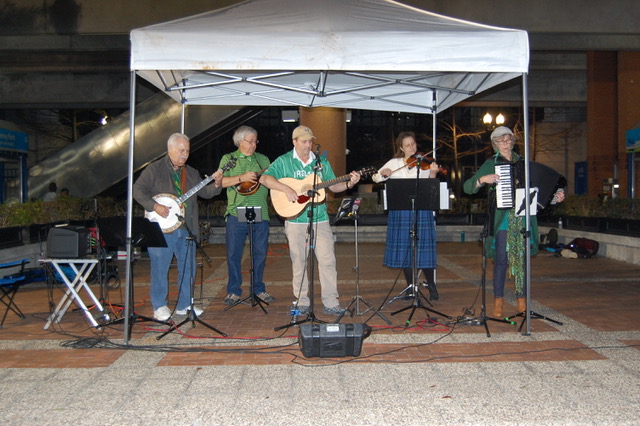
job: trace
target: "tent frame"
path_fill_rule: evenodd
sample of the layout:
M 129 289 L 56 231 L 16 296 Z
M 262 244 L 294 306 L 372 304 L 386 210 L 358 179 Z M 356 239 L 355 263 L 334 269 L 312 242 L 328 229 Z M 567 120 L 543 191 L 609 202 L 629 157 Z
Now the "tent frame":
M 391 0 L 327 0 L 307 3 L 296 0 L 246 0 L 236 5 L 131 31 L 131 105 L 128 182 L 127 261 L 132 256 L 131 227 L 135 131 L 135 93 L 137 76 L 144 78 L 182 105 L 180 129 L 184 132 L 185 106 L 193 105 L 326 107 L 433 114 L 433 148 L 436 144 L 436 117 L 439 112 L 492 87 L 521 76 L 523 80 L 523 94 L 526 190 L 529 191 L 527 98 L 526 75 L 529 65 L 528 37 L 525 31 L 489 26 L 436 14 Z M 530 217 L 527 209 L 525 238 L 530 239 Z M 529 283 L 529 244 L 527 244 L 526 279 Z M 127 269 L 127 284 L 131 281 L 131 271 Z
M 136 70 L 131 72 L 130 85 L 130 134 L 128 160 L 127 206 L 126 251 L 126 275 L 124 337 L 124 344 L 128 346 L 130 339 L 130 323 L 133 306 L 131 301 L 132 291 L 132 277 L 131 260 L 133 255 L 132 238 L 133 196 L 135 129 Z M 531 310 L 529 309 L 531 300 L 531 251 L 530 247 L 531 233 L 531 221 L 529 209 L 525 209 L 525 252 L 524 265 L 527 309 L 524 316 L 526 324 L 525 335 L 531 335 Z M 522 95 L 524 138 L 523 142 L 525 163 L 525 193 L 530 193 L 530 173 L 529 162 L 530 154 L 528 110 L 528 96 L 527 73 L 522 73 Z M 432 133 L 433 147 L 435 150 L 436 138 L 436 126 L 437 112 L 434 108 L 432 115 L 433 119 Z M 180 127 L 184 133 L 185 104 L 183 102 Z

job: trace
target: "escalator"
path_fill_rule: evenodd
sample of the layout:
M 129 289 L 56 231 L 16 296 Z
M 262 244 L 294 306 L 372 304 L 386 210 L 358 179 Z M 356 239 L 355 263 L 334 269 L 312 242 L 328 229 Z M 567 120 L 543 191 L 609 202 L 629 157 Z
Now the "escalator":
M 130 112 L 126 112 L 50 157 L 29 169 L 28 177 L 29 199 L 41 199 L 47 191 L 50 182 L 56 182 L 58 188 L 68 188 L 71 195 L 75 197 L 93 197 L 113 186 L 126 180 L 128 165 Z M 136 105 L 136 129 L 134 155 L 134 170 L 138 170 L 166 153 L 166 142 L 170 134 L 180 131 L 181 105 L 161 92 Z M 191 106 L 185 109 L 185 133 L 192 137 L 191 152 L 193 153 L 226 133 L 231 131 L 261 112 L 262 108 L 241 108 L 230 106 Z

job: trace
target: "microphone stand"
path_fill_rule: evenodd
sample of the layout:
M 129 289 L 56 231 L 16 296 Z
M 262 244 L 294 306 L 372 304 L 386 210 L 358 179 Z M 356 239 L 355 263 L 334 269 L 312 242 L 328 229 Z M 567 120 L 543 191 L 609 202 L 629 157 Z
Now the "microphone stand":
M 194 261 L 194 268 L 190 268 L 192 272 L 190 278 L 189 288 L 190 292 L 190 305 L 187 309 L 187 314 L 185 319 L 180 323 L 176 325 L 174 324 L 165 332 L 156 338 L 158 340 L 178 329 L 188 322 L 192 322 L 192 328 L 195 327 L 196 322 L 217 333 L 225 337 L 228 335 L 199 319 L 195 312 L 194 295 L 195 265 Z M 185 259 L 185 267 L 187 262 L 191 262 L 191 255 L 194 245 L 197 247 L 198 245 L 196 237 L 192 232 L 185 220 L 181 215 L 176 214 L 177 218 L 184 226 L 188 234 L 186 241 L 187 247 Z
M 352 203 L 351 212 L 346 216 L 350 217 L 353 216 L 354 222 L 355 250 L 355 265 L 353 269 L 356 273 L 355 288 L 355 296 L 353 297 L 351 302 L 347 307 L 344 312 L 341 313 L 335 322 L 339 323 L 347 312 L 350 312 L 352 319 L 354 315 L 361 316 L 370 311 L 372 311 L 374 315 L 380 316 L 389 326 L 393 323 L 376 308 L 369 303 L 361 296 L 359 291 L 360 275 L 359 261 L 358 240 L 358 210 L 360 199 L 356 196 Z M 362 312 L 360 309 L 360 303 L 364 304 L 368 308 Z M 340 217 L 333 223 L 337 223 L 342 217 Z M 355 307 L 351 309 L 353 305 Z M 373 314 L 370 318 L 373 318 Z
M 495 197 L 495 192 L 493 189 L 489 194 L 487 201 L 487 211 L 483 228 L 481 235 L 482 263 L 481 288 L 481 312 L 479 317 L 471 320 L 471 324 L 476 325 L 483 325 L 485 329 L 487 337 L 491 337 L 487 321 L 494 321 L 513 325 L 516 323 L 509 320 L 509 318 L 503 319 L 488 317 L 486 310 L 486 268 L 487 264 L 486 245 L 486 239 L 487 237 L 493 229 L 493 222 L 494 214 L 490 213 L 496 202 Z
M 251 264 L 250 271 L 250 278 L 249 295 L 235 302 L 224 309 L 226 311 L 248 300 L 250 303 L 251 307 L 259 306 L 265 314 L 269 314 L 264 306 L 266 303 L 267 307 L 270 304 L 255 294 L 255 285 L 254 281 L 255 277 L 254 268 L 253 243 L 253 227 L 256 217 L 255 207 L 247 207 L 245 214 L 245 218 L 247 222 L 249 233 L 249 251 Z
M 316 158 L 316 164 L 313 168 L 314 172 L 313 184 L 312 188 L 307 195 L 311 197 L 311 201 L 309 205 L 308 214 L 309 219 L 308 222 L 307 234 L 309 239 L 309 247 L 307 255 L 307 259 L 309 271 L 308 284 L 308 292 L 310 303 L 309 312 L 306 318 L 299 320 L 292 319 L 291 323 L 273 328 L 277 331 L 308 322 L 323 323 L 327 322 L 318 319 L 314 313 L 314 283 L 315 249 L 315 235 L 313 227 L 314 223 L 315 199 L 317 192 L 315 191 L 318 178 L 318 171 L 322 168 L 319 149 L 319 144 L 315 154 Z M 303 277 L 304 280 L 304 272 Z

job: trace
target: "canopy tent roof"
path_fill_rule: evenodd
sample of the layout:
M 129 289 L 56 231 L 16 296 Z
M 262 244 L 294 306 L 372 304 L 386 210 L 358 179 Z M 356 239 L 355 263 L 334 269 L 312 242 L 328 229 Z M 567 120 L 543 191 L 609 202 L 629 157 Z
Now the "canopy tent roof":
M 133 30 L 131 34 L 131 69 L 181 103 L 186 105 L 323 106 L 358 109 L 400 111 L 434 114 L 480 92 L 527 72 L 529 60 L 528 36 L 525 31 L 493 27 L 456 19 L 432 13 L 389 0 L 325 0 L 313 2 L 294 0 L 249 0 L 233 6 L 181 19 Z

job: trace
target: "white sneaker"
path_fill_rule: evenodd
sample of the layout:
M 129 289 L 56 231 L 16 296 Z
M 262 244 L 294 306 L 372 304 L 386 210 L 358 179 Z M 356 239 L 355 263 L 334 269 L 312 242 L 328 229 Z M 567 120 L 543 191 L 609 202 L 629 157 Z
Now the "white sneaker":
M 166 321 L 170 319 L 171 317 L 171 312 L 166 305 L 155 310 L 153 314 L 154 318 L 155 319 L 159 321 Z
M 190 309 L 190 307 L 188 307 L 186 308 L 181 310 L 177 310 L 174 312 L 178 315 L 182 316 L 187 315 L 187 314 Z M 203 309 L 199 308 L 194 306 L 194 314 L 195 312 L 196 316 L 199 316 L 204 312 Z

